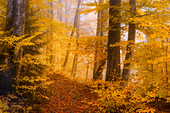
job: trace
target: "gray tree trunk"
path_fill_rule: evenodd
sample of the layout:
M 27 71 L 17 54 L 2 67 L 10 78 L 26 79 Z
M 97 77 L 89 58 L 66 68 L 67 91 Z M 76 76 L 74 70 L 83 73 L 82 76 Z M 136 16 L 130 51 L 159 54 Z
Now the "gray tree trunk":
M 67 26 L 68 22 L 68 17 L 69 13 L 68 6 L 68 0 L 65 0 L 65 23 Z
M 30 1 L 28 0 L 26 0 L 26 7 L 25 11 L 26 9 L 25 18 L 25 34 L 29 36 L 31 35 L 31 24 L 29 23 L 31 14 L 29 13 L 31 13 L 30 8 Z
M 63 19 L 62 10 L 62 6 L 58 6 L 60 7 L 58 10 L 57 18 L 61 23 L 63 21 L 62 17 Z M 62 4 L 62 0 L 57 1 Z
M 74 27 L 71 33 L 70 38 L 70 39 L 74 36 L 75 30 L 76 28 L 77 30 L 78 25 L 78 21 L 77 23 L 78 19 L 79 13 L 78 15 L 79 11 L 81 0 L 79 0 L 78 3 L 80 5 L 77 5 L 77 8 L 74 20 L 74 24 L 73 27 Z M 68 45 L 68 49 L 66 53 L 66 56 L 64 62 L 63 67 L 67 67 L 65 66 L 67 65 L 70 52 L 69 47 L 70 49 L 70 42 Z
M 52 47 L 53 48 L 53 45 L 51 43 L 49 47 L 49 50 L 51 55 L 50 55 L 49 62 L 50 62 L 50 64 L 52 64 L 55 63 L 55 55 L 51 53 L 53 53 Z M 55 8 L 53 7 L 53 1 L 51 1 L 49 4 L 50 4 L 50 6 L 52 9 L 49 10 L 49 13 L 51 17 L 49 18 L 53 20 L 53 16 L 55 15 L 53 14 L 53 8 Z M 50 30 L 52 31 L 50 32 L 50 37 L 52 38 L 50 40 L 53 39 L 53 29 L 51 28 Z M 52 27 L 52 26 L 51 26 Z
M 95 49 L 94 62 L 95 60 L 94 64 L 93 73 L 93 78 L 94 80 L 99 79 L 103 78 L 102 77 L 103 65 L 105 65 L 106 60 L 102 60 L 101 62 L 96 60 L 99 58 L 97 57 L 102 57 L 99 55 L 103 54 L 103 49 L 101 48 L 99 48 L 99 46 L 101 43 L 101 41 L 97 40 L 95 42 Z M 101 9 L 99 12 L 98 10 L 97 25 L 96 36 L 98 37 L 102 37 L 103 35 L 103 26 L 104 28 L 103 21 L 103 17 L 104 19 L 103 15 L 103 11 Z M 99 4 L 103 3 L 105 1 L 103 0 L 99 0 Z
M 53 53 L 52 55 L 53 51 L 52 52 L 53 45 L 52 44 L 48 44 L 46 48 L 46 57 L 47 55 L 46 61 L 48 64 L 52 64 L 55 63 L 55 57 Z M 51 21 L 53 20 L 53 1 L 47 1 L 47 5 L 48 4 L 50 8 L 47 9 L 48 12 L 47 17 L 52 20 Z M 52 27 L 48 29 L 47 37 L 47 41 L 50 42 L 53 38 L 53 31 L 52 26 L 49 27 Z
M 111 81 L 112 79 L 116 80 L 115 79 L 120 76 L 120 48 L 119 46 L 113 47 L 110 46 L 113 45 L 120 41 L 121 36 L 120 35 L 120 9 L 114 8 L 112 7 L 116 6 L 120 6 L 121 2 L 121 0 L 110 0 L 110 4 L 109 17 L 109 26 L 108 43 L 108 49 L 107 66 L 106 77 L 106 81 Z M 117 21 L 113 21 L 113 18 L 117 18 Z
M 125 61 L 130 60 L 128 59 L 132 58 L 133 52 L 134 50 L 131 49 L 131 46 L 135 40 L 135 31 L 136 33 L 135 24 L 132 22 L 130 22 L 129 25 L 128 37 L 129 45 L 128 43 L 126 51 L 128 51 L 128 53 L 126 53 Z M 128 80 L 128 79 L 130 75 L 130 63 L 125 63 L 124 66 L 122 76 L 124 80 Z M 136 8 L 136 0 L 129 0 L 129 3 L 131 7 L 131 15 L 132 17 L 135 16 Z
M 77 16 L 76 20 L 77 18 L 76 22 L 77 26 L 76 27 L 77 36 L 76 43 L 76 51 L 78 50 L 78 45 L 79 45 L 78 41 L 79 37 L 79 33 L 80 21 L 80 15 L 79 14 L 80 10 L 79 7 L 80 9 L 81 0 L 78 0 L 77 9 L 77 11 L 75 12 L 77 12 L 75 16 L 76 18 Z M 78 57 L 78 53 L 77 52 L 75 53 L 74 57 L 72 69 L 71 73 L 71 77 L 72 75 L 74 79 L 75 78 L 77 69 Z

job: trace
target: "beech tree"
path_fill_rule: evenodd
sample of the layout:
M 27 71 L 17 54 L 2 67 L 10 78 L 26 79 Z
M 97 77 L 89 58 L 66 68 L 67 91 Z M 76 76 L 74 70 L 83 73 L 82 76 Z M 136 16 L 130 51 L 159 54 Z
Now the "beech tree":
M 4 34 L 7 36 L 16 37 L 22 37 L 20 36 L 24 35 L 25 25 L 25 0 L 8 0 L 7 10 L 6 21 L 6 26 L 5 30 L 6 32 L 11 31 L 9 35 L 9 33 Z M 12 91 L 12 77 L 16 77 L 17 79 L 16 81 L 18 82 L 18 77 L 20 76 L 21 66 L 22 65 L 14 63 L 14 61 L 21 59 L 23 53 L 21 48 L 19 49 L 18 50 L 17 45 L 13 45 L 9 43 L 8 43 L 5 51 L 7 55 L 4 56 L 4 59 L 0 59 L 5 62 L 8 68 L 1 76 L 4 76 L 2 80 L 1 81 L 2 89 L 2 93 L 3 95 L 7 95 L 8 93 Z
M 121 3 L 121 0 L 110 0 L 110 4 L 109 17 L 109 26 L 108 43 L 108 51 L 107 64 L 106 81 L 110 81 L 114 78 L 115 79 L 120 76 L 120 48 L 119 46 L 111 47 L 113 46 L 119 42 L 120 42 L 121 35 L 120 34 L 120 9 L 119 7 Z M 114 77 L 111 76 L 115 75 L 114 76 Z
M 70 38 L 72 38 L 73 37 L 75 32 L 78 27 L 78 23 L 79 19 L 78 20 L 79 16 L 79 11 L 81 0 L 78 0 L 78 3 L 75 15 L 74 19 L 73 28 L 71 32 Z M 68 62 L 68 60 L 70 53 L 70 44 L 69 42 L 68 47 L 64 61 L 63 67 L 67 67 L 66 66 Z
M 96 39 L 95 42 L 95 49 L 94 62 L 93 75 L 93 79 L 95 79 L 95 80 L 100 78 L 101 80 L 102 76 L 101 75 L 103 71 L 102 72 L 103 68 L 104 63 L 105 65 L 106 60 L 99 61 L 97 60 L 103 52 L 103 48 L 102 50 L 99 50 L 99 46 L 102 42 Z M 104 33 L 103 34 L 104 30 L 103 32 L 104 27 L 103 22 L 104 24 L 103 20 L 104 16 L 103 18 L 103 13 L 104 11 L 103 10 L 99 10 L 98 12 L 97 19 L 97 25 L 96 36 L 98 37 L 102 37 Z M 105 2 L 104 1 L 104 0 L 99 0 L 99 5 Z
M 75 21 L 77 25 L 76 26 L 76 30 L 75 30 L 77 34 L 76 39 L 76 50 L 78 50 L 79 46 L 78 48 L 79 44 L 78 41 L 80 33 L 79 35 L 80 30 L 79 32 L 80 26 L 80 16 L 79 11 L 80 13 L 80 8 L 81 0 L 78 0 L 77 8 L 75 16 L 76 21 L 75 19 Z M 78 53 L 75 53 L 74 56 L 73 60 L 73 64 L 71 74 L 71 77 L 72 75 L 75 79 L 77 69 L 78 57 Z
M 125 61 L 130 60 L 128 59 L 132 58 L 133 52 L 135 50 L 132 50 L 132 44 L 135 43 L 135 34 L 136 30 L 135 29 L 135 25 L 133 21 L 131 22 L 129 22 L 128 41 L 129 45 L 128 43 L 126 50 L 127 52 L 126 54 Z M 130 63 L 125 63 L 124 65 L 123 72 L 122 76 L 124 80 L 128 80 L 130 73 Z M 129 3 L 131 7 L 131 12 L 130 10 L 131 14 L 130 12 L 131 16 L 130 16 L 131 18 L 135 17 L 136 7 L 136 0 L 129 0 Z

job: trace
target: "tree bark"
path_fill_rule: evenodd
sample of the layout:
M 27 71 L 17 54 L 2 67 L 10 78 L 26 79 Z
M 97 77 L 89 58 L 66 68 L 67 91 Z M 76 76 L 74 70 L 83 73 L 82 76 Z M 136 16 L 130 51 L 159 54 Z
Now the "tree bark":
M 6 22 L 6 26 L 5 31 L 7 31 L 11 30 L 11 33 L 9 34 L 5 34 L 12 37 L 13 36 L 19 37 L 23 35 L 24 35 L 25 25 L 25 0 L 8 0 L 7 11 Z M 7 51 L 6 51 L 8 55 L 6 56 L 5 57 L 5 61 L 9 69 L 5 71 L 5 74 L 1 76 L 4 76 L 4 80 L 3 83 L 1 83 L 3 87 L 2 92 L 3 95 L 8 95 L 6 94 L 12 91 L 12 86 L 13 82 L 12 82 L 11 78 L 14 77 L 16 78 L 16 82 L 18 85 L 18 79 L 20 74 L 21 68 L 21 64 L 17 64 L 13 62 L 22 58 L 22 55 L 23 53 L 21 48 L 17 49 L 17 45 L 12 45 L 8 44 Z
M 110 0 L 110 4 L 109 17 L 109 26 L 108 43 L 108 51 L 107 64 L 106 81 L 111 81 L 112 79 L 116 80 L 115 79 L 120 76 L 120 48 L 119 46 L 113 47 L 110 46 L 113 45 L 117 43 L 118 42 L 120 42 L 120 37 L 121 39 L 120 34 L 120 9 L 114 8 L 120 6 L 121 2 L 121 0 Z M 113 18 L 114 16 L 114 20 L 113 22 Z
M 105 65 L 104 61 L 101 61 L 101 62 L 97 60 L 99 56 L 100 57 L 101 57 L 100 54 L 103 53 L 103 49 L 101 48 L 99 48 L 99 46 L 101 43 L 101 41 L 97 40 L 95 42 L 95 47 L 94 62 L 95 60 L 94 64 L 93 73 L 93 78 L 94 80 L 102 78 L 101 76 L 103 69 L 101 65 L 103 65 L 103 62 Z M 96 35 L 98 37 L 102 37 L 103 35 L 103 26 L 104 28 L 103 23 L 103 12 L 101 9 L 99 12 L 98 10 L 97 24 L 97 28 L 96 32 L 97 30 Z M 104 3 L 104 0 L 99 0 L 99 4 Z
M 136 33 L 135 24 L 132 22 L 130 22 L 129 25 L 128 38 L 129 44 L 127 46 L 127 50 L 126 48 L 127 53 L 126 54 L 125 61 L 128 61 L 131 57 L 132 59 L 133 51 L 135 51 L 131 49 L 133 48 L 131 47 L 135 40 L 135 31 Z M 123 70 L 122 77 L 124 80 L 128 80 L 130 75 L 130 63 L 128 62 L 129 63 L 125 63 L 124 66 Z M 136 0 L 129 0 L 129 3 L 131 7 L 131 13 L 132 19 L 134 15 L 135 17 L 136 7 Z

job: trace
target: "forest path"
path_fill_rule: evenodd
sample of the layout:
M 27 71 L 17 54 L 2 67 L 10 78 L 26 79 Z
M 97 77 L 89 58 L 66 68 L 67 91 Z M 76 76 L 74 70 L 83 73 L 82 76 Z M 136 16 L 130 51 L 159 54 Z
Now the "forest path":
M 47 106 L 46 104 L 46 112 L 49 113 L 64 113 L 62 112 L 69 113 L 80 113 L 93 111 L 96 109 L 89 107 L 88 102 L 91 102 L 96 100 L 97 99 L 97 95 L 96 94 L 92 94 L 90 90 L 90 87 L 87 86 L 77 82 L 75 80 L 71 80 L 67 78 L 60 75 L 56 75 L 54 79 L 54 83 L 49 87 L 52 89 L 52 94 L 50 98 L 50 104 L 49 102 Z

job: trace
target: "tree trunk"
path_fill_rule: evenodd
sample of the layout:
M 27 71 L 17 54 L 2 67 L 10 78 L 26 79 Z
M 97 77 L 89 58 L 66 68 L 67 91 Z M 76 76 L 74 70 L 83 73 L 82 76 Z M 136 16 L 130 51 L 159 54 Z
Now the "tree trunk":
M 50 57 L 49 60 L 50 64 L 54 64 L 55 62 L 55 55 L 51 53 L 53 53 L 53 49 L 52 51 L 53 47 L 53 45 L 51 43 L 49 49 L 50 53 Z M 53 1 L 52 1 L 48 4 L 50 4 L 50 6 L 52 9 L 49 10 L 49 11 L 51 18 L 49 18 L 53 20 L 53 15 L 54 17 L 53 11 Z M 51 29 L 49 30 L 51 30 L 50 35 L 52 41 L 53 39 L 53 29 L 51 25 Z
M 78 3 L 79 5 L 77 5 L 77 8 L 74 20 L 74 24 L 73 27 L 74 27 L 71 33 L 70 38 L 71 39 L 74 35 L 75 29 L 77 29 L 78 25 L 78 21 L 77 23 L 78 19 L 78 14 L 79 16 L 78 12 L 79 14 L 79 8 L 80 6 L 81 0 L 79 0 Z M 64 62 L 63 67 L 67 67 L 65 66 L 67 65 L 70 52 L 69 47 L 70 49 L 70 42 L 68 45 L 68 48 Z
M 7 11 L 6 22 L 6 26 L 5 31 L 7 31 L 11 30 L 11 34 L 5 34 L 9 36 L 14 36 L 19 37 L 23 35 L 24 35 L 25 25 L 25 0 L 8 0 Z M 22 48 L 17 49 L 17 45 L 13 46 L 13 45 L 8 44 L 7 51 L 8 56 L 5 56 L 5 61 L 9 69 L 5 71 L 4 77 L 3 85 L 1 86 L 5 86 L 2 89 L 2 94 L 4 95 L 8 95 L 6 94 L 12 91 L 12 82 L 11 78 L 14 77 L 16 78 L 16 83 L 19 84 L 18 81 L 19 83 L 18 77 L 19 79 L 21 68 L 21 64 L 17 64 L 13 62 L 22 58 L 23 53 Z
M 80 9 L 79 9 L 81 2 L 81 0 L 78 0 L 78 5 L 77 3 L 78 7 L 77 5 L 78 8 L 76 12 L 77 12 L 76 15 L 77 19 L 76 17 L 77 20 L 76 21 L 77 26 L 76 27 L 77 34 L 76 45 L 76 52 L 74 56 L 73 64 L 72 68 L 71 77 L 72 75 L 74 79 L 75 78 L 77 69 L 78 57 L 78 53 L 77 52 L 79 43 L 78 42 L 79 34 L 80 20 L 80 14 L 79 16 Z
M 94 80 L 98 79 L 102 79 L 102 74 L 105 64 L 106 66 L 106 61 L 107 59 L 106 58 L 102 60 L 99 65 L 95 75 L 96 75 L 96 77 L 95 79 L 93 75 L 93 78 Z M 107 51 L 105 51 L 104 53 L 105 55 Z
M 166 67 L 165 65 L 166 71 L 166 76 L 167 74 L 166 81 L 168 83 L 170 76 L 169 77 L 170 73 L 169 69 L 170 71 L 168 60 L 166 58 L 166 64 L 165 62 Z M 169 48 L 169 46 L 167 46 L 166 49 L 166 57 L 168 57 L 168 53 L 170 53 Z M 168 43 L 170 43 L 169 38 L 167 38 L 166 41 Z
M 128 53 L 126 53 L 125 61 L 128 61 L 131 57 L 132 59 L 133 51 L 131 48 L 132 45 L 135 40 L 135 32 L 136 32 L 135 28 L 135 24 L 132 22 L 130 22 L 129 25 L 128 37 L 129 45 L 128 43 L 126 51 L 128 51 Z M 128 79 L 130 75 L 130 63 L 125 63 L 124 66 L 122 76 L 124 80 L 128 80 Z M 129 4 L 131 5 L 131 15 L 132 17 L 135 16 L 136 6 L 136 0 L 129 0 Z
M 68 6 L 68 0 L 65 0 L 65 23 L 67 26 L 68 22 L 68 17 L 69 13 Z
M 87 63 L 87 67 L 86 76 L 86 81 L 88 79 L 89 69 L 89 60 Z
M 99 46 L 101 43 L 101 41 L 97 40 L 95 42 L 95 52 L 94 59 L 95 63 L 94 61 L 93 75 L 93 79 L 95 80 L 103 77 L 101 77 L 101 75 L 103 70 L 104 69 L 99 67 L 102 67 L 101 64 L 102 66 L 104 61 L 97 61 L 98 57 L 102 57 L 100 55 L 103 51 L 103 49 L 101 48 L 99 48 Z M 104 25 L 103 27 L 103 22 L 102 22 L 104 17 L 103 16 L 103 12 L 101 9 L 99 12 L 98 10 L 97 25 L 97 29 L 96 36 L 98 37 L 102 37 L 103 35 L 103 29 Z M 103 3 L 105 1 L 103 0 L 99 0 L 99 4 Z
M 60 22 L 64 21 L 61 19 L 63 18 L 62 13 L 62 6 L 58 6 L 60 7 L 58 10 L 57 18 Z M 62 0 L 57 1 L 62 4 Z
M 47 56 L 46 60 L 47 64 L 54 64 L 55 62 L 55 55 L 51 53 L 53 53 L 52 47 L 53 49 L 53 45 L 51 44 L 50 43 L 52 39 L 53 41 L 53 28 L 51 25 L 50 28 L 48 30 L 49 33 L 47 33 L 47 40 L 49 43 L 46 48 L 46 58 Z M 48 4 L 50 8 L 47 9 L 48 12 L 47 17 L 52 20 L 51 21 L 53 20 L 53 1 L 47 1 L 47 5 Z
M 115 6 L 120 6 L 121 2 L 121 0 L 110 0 L 110 4 L 109 17 L 109 26 L 108 43 L 108 51 L 107 64 L 106 81 L 111 81 L 112 79 L 116 80 L 115 79 L 120 76 L 120 48 L 119 46 L 113 47 L 110 46 L 113 45 L 120 41 L 121 36 L 120 35 L 120 9 L 115 8 Z M 113 18 L 114 16 L 114 20 L 113 22 Z
M 26 7 L 25 20 L 25 34 L 28 36 L 32 35 L 31 34 L 31 24 L 29 23 L 31 14 L 29 13 L 31 13 L 30 8 L 30 1 L 28 0 L 26 0 Z

